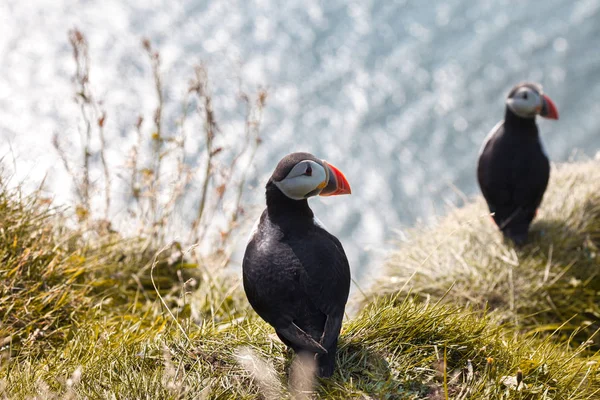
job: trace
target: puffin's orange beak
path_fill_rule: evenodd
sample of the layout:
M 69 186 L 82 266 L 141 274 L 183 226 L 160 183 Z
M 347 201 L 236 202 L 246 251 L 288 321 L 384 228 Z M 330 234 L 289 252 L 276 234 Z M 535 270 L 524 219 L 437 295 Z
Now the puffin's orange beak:
M 557 108 L 554 103 L 548 96 L 544 94 L 543 96 L 542 94 L 543 102 L 542 108 L 539 115 L 545 118 L 558 120 L 559 116 Z
M 320 196 L 331 196 L 336 195 L 351 194 L 351 189 L 349 184 L 346 178 L 342 172 L 334 166 L 324 161 L 323 160 L 323 164 L 329 169 L 329 177 L 327 182 L 325 186 L 321 192 L 320 191 Z

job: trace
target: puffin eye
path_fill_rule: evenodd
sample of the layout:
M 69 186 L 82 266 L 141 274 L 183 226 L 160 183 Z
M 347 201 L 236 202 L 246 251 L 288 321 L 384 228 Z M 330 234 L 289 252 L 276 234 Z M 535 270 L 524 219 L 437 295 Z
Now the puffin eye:
M 525 92 L 523 94 L 523 99 L 527 100 L 528 98 L 528 94 L 529 93 Z
M 307 167 L 305 172 L 304 175 L 308 176 L 312 176 L 312 168 L 309 163 L 308 165 L 307 163 Z

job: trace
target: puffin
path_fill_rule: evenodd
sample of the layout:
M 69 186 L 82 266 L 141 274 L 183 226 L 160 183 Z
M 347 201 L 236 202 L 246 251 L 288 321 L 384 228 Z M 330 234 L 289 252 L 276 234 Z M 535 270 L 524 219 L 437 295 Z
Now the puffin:
M 306 152 L 295 152 L 280 160 L 266 185 L 266 207 L 251 233 L 242 262 L 243 287 L 249 302 L 258 315 L 274 328 L 281 341 L 296 353 L 308 354 L 316 360 L 318 377 L 330 377 L 334 371 L 336 350 L 349 291 L 351 278 L 349 264 L 341 243 L 334 235 L 330 234 L 315 216 L 308 203 L 309 198 L 315 196 L 332 196 L 350 194 L 351 188 L 343 173 L 331 164 Z
M 515 85 L 507 96 L 504 120 L 499 122 L 488 135 L 480 151 L 477 170 L 478 183 L 496 225 L 505 237 L 513 241 L 519 247 L 527 242 L 529 227 L 537 212 L 548 184 L 550 172 L 550 163 L 540 138 L 535 116 L 557 120 L 559 117 L 557 108 L 552 100 L 545 94 L 539 84 L 526 82 Z

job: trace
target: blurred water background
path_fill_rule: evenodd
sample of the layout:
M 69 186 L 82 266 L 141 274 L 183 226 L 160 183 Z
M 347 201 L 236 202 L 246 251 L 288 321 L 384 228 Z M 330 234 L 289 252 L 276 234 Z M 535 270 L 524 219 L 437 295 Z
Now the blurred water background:
M 37 183 L 45 177 L 60 202 L 70 195 L 69 181 L 50 143 L 54 131 L 67 141 L 78 137 L 70 77 L 74 68 L 66 30 L 78 26 L 88 37 L 92 62 L 91 79 L 108 112 L 109 159 L 117 164 L 134 140 L 133 127 L 140 111 L 151 113 L 155 105 L 154 90 L 140 42 L 146 36 L 161 50 L 168 101 L 184 94 L 194 63 L 206 63 L 215 95 L 215 108 L 225 130 L 241 128 L 233 95 L 239 82 L 250 92 L 261 86 L 268 88 L 269 96 L 262 130 L 265 141 L 251 173 L 248 203 L 263 205 L 263 185 L 279 158 L 291 151 L 306 150 L 329 161 L 344 171 L 354 189 L 351 197 L 311 200 L 317 215 L 344 244 L 357 280 L 363 284 L 376 274 L 382 257 L 404 230 L 419 220 L 428 222 L 445 213 L 446 204 L 460 204 L 461 196 L 476 194 L 475 167 L 478 150 L 486 134 L 504 115 L 503 99 L 512 85 L 525 79 L 540 82 L 559 108 L 559 122 L 538 121 L 546 147 L 552 161 L 566 161 L 575 149 L 593 157 L 600 145 L 600 0 L 527 0 L 369 1 L 265 0 L 163 1 L 3 0 L 0 4 L 0 155 L 14 157 L 18 178 Z M 192 138 L 188 145 L 191 158 L 201 142 Z M 178 101 L 171 101 L 166 114 L 177 114 Z

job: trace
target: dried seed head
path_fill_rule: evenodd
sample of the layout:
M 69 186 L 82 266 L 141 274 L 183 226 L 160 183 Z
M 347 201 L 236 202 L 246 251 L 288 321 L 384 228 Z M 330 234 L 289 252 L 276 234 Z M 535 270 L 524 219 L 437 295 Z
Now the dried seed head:
M 266 90 L 262 89 L 261 89 L 258 94 L 258 98 L 259 104 L 261 107 L 264 107 L 266 103 L 267 95 L 268 95 Z
M 98 126 L 102 128 L 104 125 L 106 117 L 106 113 L 104 111 L 101 116 L 98 120 Z
M 152 48 L 150 40 L 147 38 L 143 38 L 142 43 L 143 47 L 146 51 L 150 52 Z
M 139 115 L 136 124 L 136 128 L 139 130 L 140 129 L 144 119 L 143 116 Z

